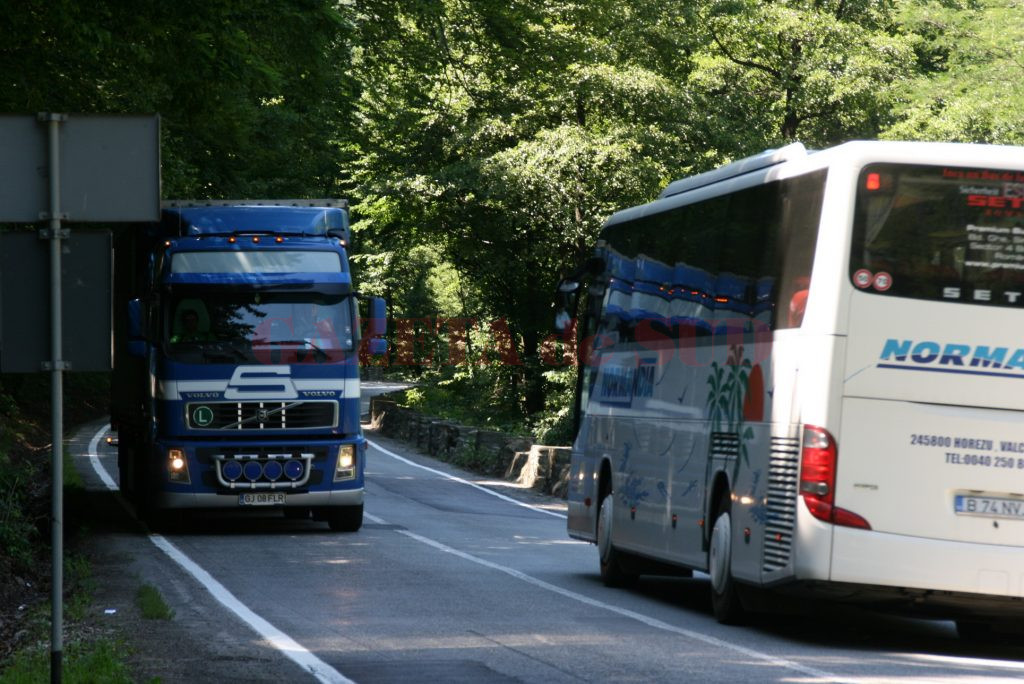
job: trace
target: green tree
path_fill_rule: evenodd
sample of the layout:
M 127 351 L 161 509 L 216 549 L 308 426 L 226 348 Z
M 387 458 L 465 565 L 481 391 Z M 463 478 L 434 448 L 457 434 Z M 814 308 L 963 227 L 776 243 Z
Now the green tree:
M 901 93 L 901 83 L 914 72 L 914 37 L 900 31 L 894 17 L 895 0 L 781 0 L 773 3 L 754 0 L 703 0 L 698 3 L 701 27 L 708 39 L 695 59 L 697 65 L 692 81 L 706 115 L 706 148 L 727 157 L 758 151 L 766 146 L 799 140 L 816 147 L 858 137 L 873 137 L 892 120 L 891 109 Z
M 349 60 L 348 23 L 328 0 L 221 0 L 168 3 L 134 3 L 123 0 L 99 0 L 95 2 L 27 0 L 7 5 L 0 29 L 0 111 L 34 113 L 40 111 L 85 112 L 155 112 L 162 115 L 164 193 L 171 196 L 318 195 L 337 192 L 345 168 L 343 133 L 351 127 L 351 81 L 343 78 Z
M 1024 44 L 1024 2 L 1018 0 L 908 0 L 902 6 L 901 20 L 907 30 L 921 36 L 918 49 L 923 69 L 920 76 L 904 85 L 906 92 L 900 112 L 902 118 L 883 133 L 885 138 L 1008 144 L 1024 144 Z
M 354 64 L 363 81 L 360 173 L 361 201 L 376 232 L 392 241 L 398 233 L 443 246 L 448 260 L 477 289 L 486 314 L 506 322 L 518 342 L 522 366 L 508 375 L 528 414 L 543 409 L 543 370 L 537 352 L 550 324 L 552 291 L 559 277 L 580 259 L 611 210 L 650 199 L 686 160 L 691 103 L 682 87 L 688 69 L 687 14 L 652 2 L 542 2 L 538 0 L 414 3 L 369 0 L 356 3 L 361 49 Z

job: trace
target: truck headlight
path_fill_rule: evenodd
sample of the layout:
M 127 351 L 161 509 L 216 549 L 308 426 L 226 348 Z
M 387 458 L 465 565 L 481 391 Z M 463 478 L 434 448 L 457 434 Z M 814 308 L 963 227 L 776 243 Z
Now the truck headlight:
M 334 481 L 339 481 L 355 478 L 356 454 L 355 444 L 344 444 L 339 447 L 334 477 Z
M 170 448 L 167 452 L 168 459 L 167 464 L 169 479 L 172 482 L 183 484 L 190 484 L 190 478 L 187 461 L 184 450 L 179 448 Z

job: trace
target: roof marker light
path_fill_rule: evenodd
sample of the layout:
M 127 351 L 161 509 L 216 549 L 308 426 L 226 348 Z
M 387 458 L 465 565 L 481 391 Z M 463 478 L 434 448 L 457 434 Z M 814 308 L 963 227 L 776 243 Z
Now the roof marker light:
M 279 243 L 283 243 L 284 239 L 283 237 L 279 236 L 278 235 L 275 239 L 275 242 L 281 244 Z
M 251 239 L 254 244 L 258 244 L 260 242 L 260 238 L 259 236 L 255 236 Z
M 237 239 L 233 236 L 232 236 L 228 238 L 228 242 L 231 244 L 232 244 L 236 243 Z

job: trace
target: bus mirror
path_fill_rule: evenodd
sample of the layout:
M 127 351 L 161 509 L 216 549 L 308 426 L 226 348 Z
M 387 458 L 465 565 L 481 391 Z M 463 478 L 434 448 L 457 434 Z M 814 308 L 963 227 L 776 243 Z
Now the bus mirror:
M 602 310 L 605 288 L 597 284 L 592 284 L 588 291 L 587 306 L 587 314 L 595 320 L 599 318 Z
M 571 325 L 571 320 L 572 320 L 567 311 L 560 309 L 556 314 L 554 326 L 557 332 L 565 332 Z
M 563 280 L 559 283 L 558 290 L 561 293 L 576 293 L 579 289 L 579 282 L 570 280 Z
M 570 327 L 572 319 L 571 312 L 576 311 L 580 282 L 568 279 L 563 279 L 559 284 L 557 288 L 556 315 L 554 325 L 556 331 L 561 332 L 565 331 Z

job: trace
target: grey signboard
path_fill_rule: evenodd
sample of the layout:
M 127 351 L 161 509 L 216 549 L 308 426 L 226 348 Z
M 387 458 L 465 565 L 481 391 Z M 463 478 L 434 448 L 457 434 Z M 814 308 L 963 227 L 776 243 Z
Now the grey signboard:
M 155 221 L 159 219 L 160 197 L 159 118 L 155 115 L 69 115 L 59 126 L 60 208 L 65 220 L 75 222 Z M 27 115 L 0 115 L 0 222 L 37 222 L 49 209 L 48 146 L 48 123 Z
M 50 241 L 42 239 L 34 232 L 0 232 L 0 370 L 5 373 L 38 372 L 51 360 L 50 299 Z M 108 371 L 111 367 L 111 237 L 109 231 L 75 230 L 62 243 L 62 360 L 70 364 L 71 371 Z

